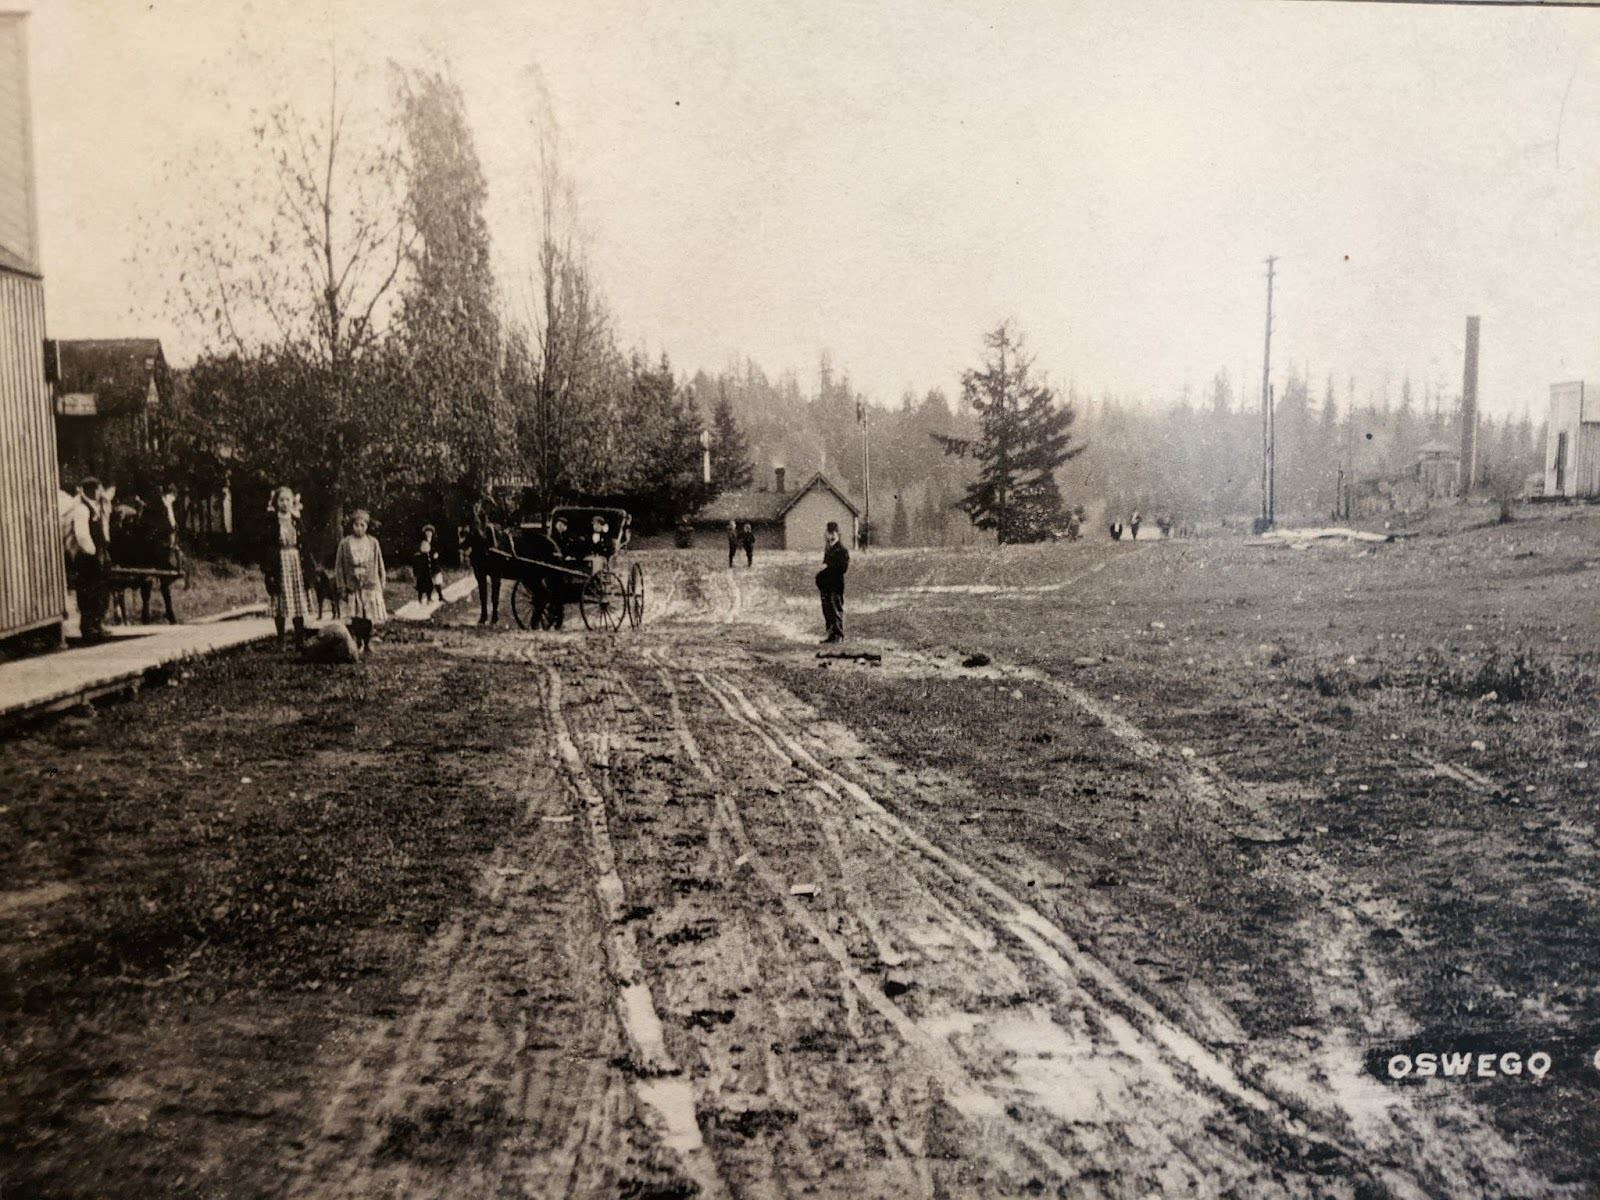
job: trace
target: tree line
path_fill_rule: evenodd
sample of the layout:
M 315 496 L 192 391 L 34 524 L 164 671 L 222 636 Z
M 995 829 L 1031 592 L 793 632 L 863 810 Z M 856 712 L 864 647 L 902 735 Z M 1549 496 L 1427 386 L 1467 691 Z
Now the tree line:
M 569 497 L 608 497 L 626 502 L 643 528 L 670 528 L 721 491 L 774 486 L 774 468 L 783 466 L 794 487 L 821 470 L 859 501 L 868 499 L 864 444 L 870 441 L 872 534 L 878 543 L 939 545 L 1046 537 L 1072 508 L 1114 517 L 1136 511 L 1184 520 L 1245 521 L 1259 509 L 1260 411 L 1219 371 L 1196 403 L 1186 394 L 1165 404 L 1056 387 L 1036 373 L 1020 334 L 1005 322 L 987 333 L 954 398 L 938 386 L 885 405 L 863 394 L 824 350 L 814 380 L 768 373 L 751 359 L 681 377 L 667 357 L 627 352 L 581 246 L 574 195 L 549 113 L 536 130 L 538 225 L 521 308 L 511 312 L 493 275 L 484 178 L 460 89 L 444 70 L 393 67 L 386 110 L 355 109 L 331 81 L 326 112 L 311 117 L 287 105 L 269 112 L 251 130 L 261 200 L 221 204 L 219 219 L 177 230 L 169 254 L 181 265 L 172 299 L 176 313 L 202 326 L 205 350 L 181 372 L 147 473 L 180 479 L 196 495 L 233 487 L 236 514 L 247 524 L 275 484 L 298 489 L 330 545 L 343 512 L 360 505 L 406 535 L 424 520 L 458 520 L 476 497 L 501 483 L 540 510 Z M 1323 517 L 1338 509 L 1340 482 L 1403 475 L 1425 442 L 1459 443 L 1458 402 L 1435 387 L 1420 399 L 1406 380 L 1396 401 L 1327 379 L 1319 397 L 1305 371 L 1290 371 L 1275 397 L 1278 514 L 1287 518 Z M 1520 477 L 1536 467 L 1543 435 L 1528 418 L 1483 422 L 1479 439 L 1482 478 Z M 710 435 L 711 482 L 700 479 L 702 431 Z
M 1198 397 L 1182 394 L 1166 400 L 1082 392 L 1070 382 L 1051 393 L 1050 411 L 1073 414 L 1061 432 L 1071 434 L 1064 457 L 1053 463 L 1041 510 L 1022 520 L 1011 541 L 1036 536 L 1066 509 L 1083 508 L 1094 520 L 1167 515 L 1180 522 L 1247 527 L 1261 504 L 1262 416 L 1258 396 L 1239 397 L 1226 370 L 1219 370 Z M 1413 475 L 1422 449 L 1432 443 L 1456 451 L 1460 444 L 1460 397 L 1434 385 L 1423 391 L 1404 379 L 1395 395 L 1382 385 L 1365 390 L 1354 376 L 1313 382 L 1304 368 L 1293 368 L 1274 387 L 1276 513 L 1281 521 L 1319 521 L 1343 514 L 1341 485 L 1360 496 L 1375 484 Z M 982 437 L 985 416 L 964 382 L 954 399 L 943 389 L 904 393 L 893 407 L 867 403 L 874 521 L 884 545 L 957 545 L 998 536 L 997 520 L 978 527 L 966 505 L 971 487 L 983 483 L 985 465 L 969 453 Z M 814 383 L 804 387 L 792 373 L 771 378 L 752 360 L 694 379 L 696 390 L 731 401 L 762 485 L 775 465 L 786 465 L 791 480 L 822 469 L 860 502 L 866 494 L 861 425 L 854 419 L 855 404 L 866 400 L 825 354 Z M 1479 416 L 1477 477 L 1485 491 L 1518 487 L 1542 466 L 1545 429 L 1525 411 L 1521 416 Z M 978 376 L 997 373 L 998 353 L 992 344 Z M 949 442 L 963 443 L 969 452 L 959 457 L 944 453 Z
M 181 479 L 193 495 L 232 489 L 237 521 L 248 526 L 273 485 L 292 485 L 329 545 L 347 511 L 362 506 L 405 537 L 424 521 L 460 520 L 486 492 L 539 511 L 568 498 L 626 497 L 644 526 L 669 525 L 749 473 L 727 458 L 742 436 L 727 406 L 710 414 L 663 356 L 654 362 L 624 350 L 581 247 L 571 186 L 563 174 L 553 120 L 537 130 L 539 229 L 521 311 L 509 312 L 491 268 L 492 246 L 484 211 L 487 189 L 460 89 L 444 70 L 393 67 L 388 111 L 354 110 L 332 79 L 326 112 L 312 118 L 287 105 L 268 113 L 253 129 L 258 193 L 200 228 L 175 230 L 170 254 L 182 265 L 171 300 L 176 316 L 200 324 L 205 348 L 178 376 L 161 437 L 143 473 Z M 723 462 L 718 480 L 708 487 L 700 476 L 701 430 L 714 423 Z

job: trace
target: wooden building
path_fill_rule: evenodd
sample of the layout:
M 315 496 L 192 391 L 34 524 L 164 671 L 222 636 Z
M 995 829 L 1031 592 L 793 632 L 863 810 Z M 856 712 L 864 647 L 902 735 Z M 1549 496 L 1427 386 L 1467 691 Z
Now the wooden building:
M 837 521 L 842 541 L 853 549 L 856 545 L 860 511 L 844 492 L 818 471 L 803 486 L 792 491 L 785 488 L 784 468 L 774 470 L 774 489 L 723 493 L 692 519 L 695 541 L 702 545 L 725 534 L 729 522 L 751 525 L 757 548 L 770 550 L 797 549 L 822 551 L 827 522 Z
M 65 616 L 65 567 L 58 513 L 56 446 L 45 367 L 45 306 L 38 240 L 27 63 L 26 24 L 22 14 L 0 13 L 0 639 L 9 640 L 30 633 L 58 639 Z
M 1547 434 L 1543 496 L 1548 497 L 1591 498 L 1600 497 L 1600 392 L 1590 392 L 1582 381 L 1552 384 Z
M 54 416 L 61 477 L 67 486 L 90 474 L 127 490 L 142 490 L 163 481 L 154 478 L 162 447 L 164 410 L 170 406 L 172 382 L 160 341 L 154 338 L 63 340 L 51 344 L 50 353 L 54 376 Z
M 1460 454 L 1457 449 L 1443 442 L 1429 442 L 1420 447 L 1414 469 L 1415 477 L 1426 499 L 1441 499 L 1456 495 L 1460 471 Z

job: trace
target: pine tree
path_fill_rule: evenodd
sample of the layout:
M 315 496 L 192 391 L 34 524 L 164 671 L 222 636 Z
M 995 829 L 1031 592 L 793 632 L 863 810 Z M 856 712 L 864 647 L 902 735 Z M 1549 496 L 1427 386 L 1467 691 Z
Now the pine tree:
M 1076 414 L 1070 405 L 1058 405 L 1053 389 L 1030 378 L 1032 362 L 1009 323 L 1004 321 L 984 337 L 991 355 L 980 369 L 963 372 L 963 399 L 976 413 L 980 430 L 976 440 L 933 434 L 947 454 L 975 457 L 979 466 L 978 478 L 968 487 L 960 505 L 978 529 L 995 529 L 999 544 L 1044 538 L 1059 516 L 1060 498 L 1053 472 L 1084 449 L 1072 446 L 1068 430 Z
M 890 544 L 899 547 L 903 547 L 910 544 L 909 518 L 902 494 L 896 493 L 890 536 Z
M 734 491 L 750 487 L 754 474 L 746 437 L 736 420 L 725 380 L 719 388 L 719 395 L 713 411 L 711 427 L 711 478 L 713 487 L 718 491 Z

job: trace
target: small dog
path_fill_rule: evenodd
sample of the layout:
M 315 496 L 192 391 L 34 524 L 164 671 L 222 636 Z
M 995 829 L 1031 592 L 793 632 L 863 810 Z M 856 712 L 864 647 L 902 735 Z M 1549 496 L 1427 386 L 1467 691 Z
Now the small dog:
M 339 593 L 331 573 L 323 567 L 319 566 L 315 568 L 312 585 L 317 601 L 318 621 L 322 620 L 325 603 L 331 610 L 331 614 L 334 619 L 340 619 L 341 613 Z
M 340 620 L 326 623 L 303 648 L 303 656 L 307 661 L 330 664 L 351 663 L 358 661 L 359 656 L 354 638 L 347 627 Z

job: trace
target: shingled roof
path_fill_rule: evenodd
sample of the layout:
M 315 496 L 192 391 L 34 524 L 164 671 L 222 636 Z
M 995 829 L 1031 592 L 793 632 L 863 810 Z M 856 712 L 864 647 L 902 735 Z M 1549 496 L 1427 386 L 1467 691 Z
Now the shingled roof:
M 117 415 L 142 410 L 147 400 L 152 375 L 156 376 L 158 390 L 165 391 L 166 366 L 160 340 L 152 338 L 61 340 L 57 342 L 60 364 L 59 394 L 93 393 L 99 415 Z
M 805 483 L 794 490 L 776 491 L 742 491 L 722 493 L 695 516 L 692 522 L 697 525 L 725 525 L 730 521 L 755 524 L 774 524 L 780 522 L 787 513 L 806 493 L 819 486 L 831 491 L 853 514 L 859 516 L 860 510 L 845 493 L 818 471 Z

